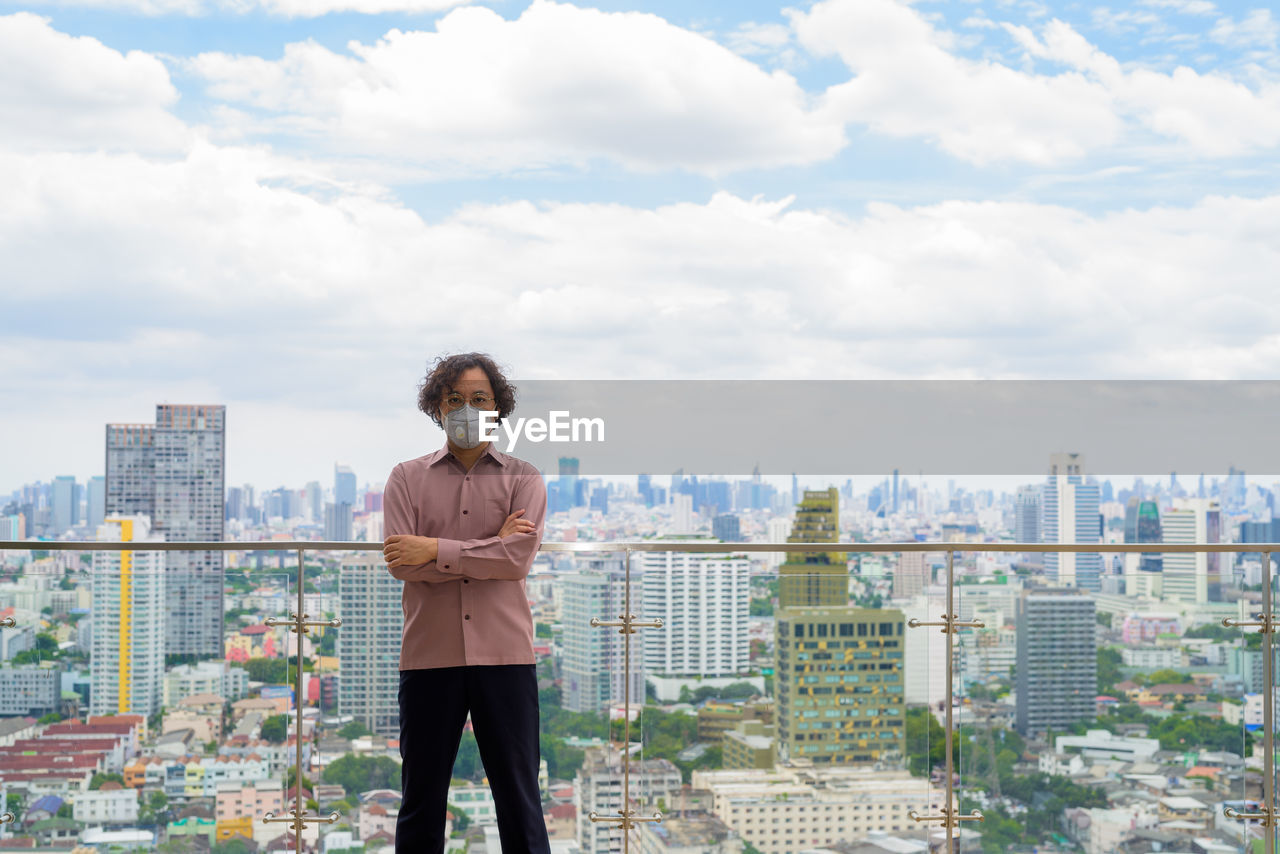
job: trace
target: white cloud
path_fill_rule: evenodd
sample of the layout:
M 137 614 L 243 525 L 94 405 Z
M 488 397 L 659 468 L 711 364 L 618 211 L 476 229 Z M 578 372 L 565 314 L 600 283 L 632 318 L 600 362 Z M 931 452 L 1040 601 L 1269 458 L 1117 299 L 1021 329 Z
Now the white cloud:
M 594 158 L 607 158 L 637 169 L 682 168 L 706 173 L 818 161 L 830 157 L 845 144 L 842 124 L 809 108 L 809 98 L 788 73 L 765 71 L 708 38 L 676 27 L 651 14 L 608 13 L 537 0 L 516 20 L 507 22 L 490 9 L 459 8 L 438 22 L 435 32 L 390 32 L 374 45 L 351 44 L 352 56 L 342 56 L 312 42 L 288 45 L 281 60 L 203 53 L 191 62 L 216 97 L 278 115 L 261 119 L 266 129 L 310 133 L 317 144 L 331 142 L 340 149 L 484 171 L 587 163 Z
M 827 108 L 846 121 L 863 123 L 890 136 L 920 136 L 932 139 L 949 154 L 977 163 L 1011 159 L 1043 164 L 1079 156 L 1115 141 L 1121 128 L 1106 92 L 1076 72 L 1050 77 L 1024 73 L 990 61 L 971 61 L 952 53 L 952 35 L 931 26 L 914 8 L 889 0 L 829 0 L 791 17 L 801 44 L 818 55 L 837 54 L 854 73 L 852 81 L 830 88 L 826 96 Z
M 832 87 L 825 95 L 825 107 L 834 115 L 891 136 L 927 138 L 955 157 L 979 164 L 1015 159 L 1043 166 L 1123 145 L 1145 145 L 1168 156 L 1236 156 L 1273 148 L 1280 143 L 1280 82 L 1264 79 L 1254 89 L 1224 73 L 1200 73 L 1182 66 L 1169 73 L 1127 67 L 1089 43 L 1067 23 L 1053 19 L 1034 33 L 1028 26 L 1002 25 L 1031 57 L 1067 66 L 1055 75 L 1015 69 L 994 61 L 973 61 L 957 54 L 953 35 L 935 27 L 911 6 L 894 0 L 828 0 L 791 16 L 800 44 L 818 55 L 838 55 L 855 74 L 849 82 Z M 1250 39 L 1266 32 L 1269 18 L 1249 18 Z
M 0 17 L 0 109 L 0 126 L 5 127 L 2 144 L 11 149 L 78 149 L 135 150 L 151 152 L 179 149 L 189 138 L 183 124 L 168 111 L 179 97 L 163 64 L 153 55 L 134 50 L 124 55 L 87 36 L 75 37 L 54 30 L 46 19 L 24 12 Z
M 216 13 L 245 14 L 259 11 L 290 18 L 312 18 L 336 12 L 353 12 L 371 14 L 394 12 L 423 13 L 443 11 L 468 2 L 470 0 L 33 0 L 36 6 L 92 8 L 153 16 L 172 15 L 202 16 Z
M 1216 5 L 1208 0 L 1139 0 L 1140 5 L 1153 8 L 1170 9 L 1183 14 L 1194 15 L 1207 15 L 1217 11 Z
M 1274 51 L 1280 34 L 1280 23 L 1275 20 L 1269 9 L 1253 9 L 1239 22 L 1229 17 L 1223 17 L 1218 20 L 1210 32 L 1210 38 L 1219 43 L 1236 48 L 1269 48 Z

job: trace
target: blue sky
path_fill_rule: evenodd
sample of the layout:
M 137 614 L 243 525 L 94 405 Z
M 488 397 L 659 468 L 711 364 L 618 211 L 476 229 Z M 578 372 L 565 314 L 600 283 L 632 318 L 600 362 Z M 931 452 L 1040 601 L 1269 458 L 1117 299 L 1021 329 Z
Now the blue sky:
M 1150 0 L 1106 6 L 1026 0 L 826 0 L 803 3 L 469 3 L 441 0 L 91 0 L 0 4 L 0 184 L 7 188 L 1 220 L 0 395 L 13 407 L 1 431 L 0 485 L 100 471 L 102 423 L 148 419 L 156 401 L 228 404 L 232 481 L 297 484 L 319 477 L 339 458 L 368 478 L 440 441 L 412 407 L 414 384 L 434 354 L 487 348 L 526 378 L 1274 378 L 1280 363 L 1273 273 L 1280 261 L 1280 20 L 1262 3 Z

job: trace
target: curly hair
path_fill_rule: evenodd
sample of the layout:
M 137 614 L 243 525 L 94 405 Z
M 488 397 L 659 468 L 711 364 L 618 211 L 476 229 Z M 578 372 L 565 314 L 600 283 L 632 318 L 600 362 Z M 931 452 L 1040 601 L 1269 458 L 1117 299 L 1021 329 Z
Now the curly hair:
M 438 357 L 418 387 L 418 408 L 430 417 L 439 426 L 443 426 L 441 415 L 441 406 L 444 396 L 451 391 L 462 373 L 469 368 L 478 367 L 484 371 L 493 389 L 497 405 L 499 420 L 504 419 L 515 409 L 516 387 L 508 382 L 505 376 L 494 360 L 488 354 L 473 352 Z

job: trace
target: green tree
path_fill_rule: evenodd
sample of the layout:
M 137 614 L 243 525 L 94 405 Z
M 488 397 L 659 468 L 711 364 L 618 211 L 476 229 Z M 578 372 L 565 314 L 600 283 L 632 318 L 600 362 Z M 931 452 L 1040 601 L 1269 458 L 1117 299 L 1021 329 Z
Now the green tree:
M 1120 667 L 1122 663 L 1122 656 L 1119 650 L 1112 647 L 1102 647 L 1097 650 L 1097 690 L 1102 693 L 1109 692 L 1117 682 L 1121 681 Z
M 1147 675 L 1147 682 L 1152 685 L 1189 683 L 1193 681 L 1190 674 L 1180 671 L 1166 668 L 1155 671 Z
M 283 658 L 251 658 L 245 661 L 244 666 L 247 671 L 250 680 L 267 684 L 283 684 L 288 682 L 288 664 Z
M 325 768 L 321 778 L 327 783 L 342 785 L 348 795 L 355 795 L 361 792 L 381 788 L 400 789 L 400 765 L 387 756 L 361 756 L 347 754 L 329 763 Z
M 349 740 L 366 736 L 371 735 L 371 732 L 363 722 L 358 720 L 353 720 L 342 727 L 338 732 L 339 737 Z
M 483 771 L 483 767 L 479 752 L 478 745 L 473 733 L 469 731 L 464 731 L 461 738 L 452 773 L 454 777 L 465 779 L 474 779 Z
M 458 831 L 465 831 L 470 824 L 470 820 L 466 813 L 454 804 L 451 803 L 447 804 L 447 810 L 455 815 L 454 824 L 454 829 Z
M 926 776 L 931 768 L 945 764 L 945 732 L 929 708 L 921 706 L 907 708 L 906 712 L 905 729 L 906 750 L 908 755 L 908 771 L 915 776 Z M 927 743 L 928 749 L 927 755 L 923 752 Z
M 289 715 L 281 714 L 268 717 L 261 723 L 260 734 L 263 740 L 276 744 L 283 743 L 287 738 L 288 733 Z
M 122 775 L 118 773 L 109 773 L 97 772 L 91 778 L 89 786 L 90 790 L 98 790 L 105 782 L 116 782 L 123 785 L 124 779 Z

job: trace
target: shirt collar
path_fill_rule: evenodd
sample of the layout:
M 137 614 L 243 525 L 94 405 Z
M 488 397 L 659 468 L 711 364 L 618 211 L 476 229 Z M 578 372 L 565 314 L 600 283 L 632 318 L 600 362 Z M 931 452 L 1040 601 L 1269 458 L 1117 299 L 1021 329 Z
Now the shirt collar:
M 509 458 L 504 454 L 496 450 L 493 442 L 489 442 L 475 463 L 479 464 L 487 457 L 500 466 L 506 468 Z M 450 458 L 456 459 L 450 450 L 447 441 L 443 447 L 428 456 L 428 466 L 433 466 Z

